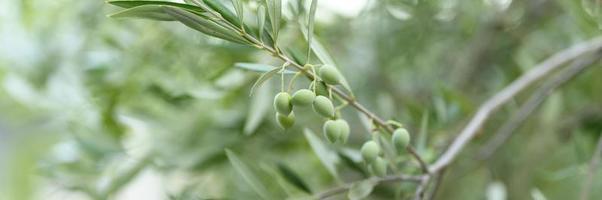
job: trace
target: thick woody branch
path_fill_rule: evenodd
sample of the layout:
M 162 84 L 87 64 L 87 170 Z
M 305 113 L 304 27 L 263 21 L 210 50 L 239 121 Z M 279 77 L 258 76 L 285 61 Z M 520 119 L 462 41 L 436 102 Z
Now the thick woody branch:
M 434 173 L 444 168 L 453 162 L 463 148 L 467 145 L 480 129 L 493 112 L 529 86 L 565 64 L 567 62 L 587 53 L 601 49 L 602 45 L 602 36 L 589 41 L 583 42 L 555 54 L 543 62 L 537 65 L 488 100 L 480 107 L 474 116 L 442 155 L 434 164 L 429 167 L 430 171 Z
M 514 132 L 536 109 L 549 96 L 558 88 L 565 84 L 584 71 L 589 67 L 593 66 L 592 64 L 600 59 L 601 53 L 599 52 L 595 54 L 575 61 L 564 70 L 560 72 L 545 83 L 531 95 L 527 101 L 519 108 L 519 111 L 512 115 L 498 130 L 490 140 L 482 147 L 478 156 L 479 159 L 487 159 L 504 143 L 509 139 Z

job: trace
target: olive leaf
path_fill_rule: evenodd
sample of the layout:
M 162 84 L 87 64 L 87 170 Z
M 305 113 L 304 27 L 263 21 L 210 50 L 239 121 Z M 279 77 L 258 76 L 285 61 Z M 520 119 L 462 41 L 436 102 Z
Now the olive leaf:
M 260 87 L 264 82 L 270 78 L 279 71 L 282 69 L 280 68 L 275 68 L 261 75 L 258 79 L 253 85 L 250 91 L 250 94 L 248 95 L 252 96 L 257 87 Z
M 336 165 L 340 162 L 339 158 L 333 150 L 329 149 L 327 145 L 323 143 L 321 139 L 315 135 L 312 131 L 306 128 L 304 130 L 304 134 L 306 138 L 312 149 L 322 163 L 326 168 L 330 174 L 334 177 L 338 179 L 338 174 L 336 169 Z
M 377 183 L 374 179 L 365 179 L 367 180 L 360 181 L 352 184 L 351 188 L 349 190 L 348 194 L 348 198 L 351 200 L 360 200 L 365 198 L 370 195 L 374 187 Z
M 283 177 L 287 181 L 298 188 L 308 193 L 312 193 L 311 189 L 309 187 L 301 177 L 289 167 L 286 165 L 282 163 L 278 163 L 277 166 L 278 170 Z
M 232 31 L 222 26 L 215 22 L 187 11 L 180 9 L 168 6 L 163 6 L 165 12 L 171 16 L 178 21 L 189 27 L 206 34 L 212 36 L 226 40 L 242 44 L 251 44 L 239 35 Z
M 240 24 L 244 24 L 244 10 L 242 0 L 232 0 L 232 2 L 239 20 L 242 23 Z M 240 26 L 242 27 L 240 28 L 244 30 L 244 26 Z
M 141 6 L 134 7 L 112 14 L 110 14 L 109 17 L 116 18 L 139 18 L 155 20 L 162 21 L 174 21 L 175 19 L 170 15 L 164 12 L 163 7 L 159 5 L 143 5 Z
M 259 179 L 251 170 L 235 153 L 228 149 L 226 149 L 226 154 L 231 164 L 234 168 L 237 173 L 242 176 L 243 179 L 254 191 L 258 195 L 263 199 L 273 199 L 263 183 Z
M 176 7 L 200 13 L 201 13 L 206 11 L 201 8 L 193 5 L 178 3 L 165 1 L 142 1 L 122 0 L 118 0 L 114 1 L 108 1 L 107 3 L 120 7 L 125 8 L 131 8 L 148 5 L 164 5 Z
M 268 72 L 276 68 L 279 69 L 281 68 L 265 64 L 253 63 L 245 63 L 239 62 L 241 63 L 235 63 L 235 67 L 247 70 L 258 72 Z M 290 70 L 286 70 L 282 73 L 287 74 L 293 74 L 297 72 L 295 72 Z
M 271 99 L 270 94 L 271 88 L 269 84 L 264 87 L 257 89 L 257 93 L 251 98 L 250 103 L 250 107 L 247 116 L 245 124 L 242 132 L 246 135 L 251 135 L 257 128 L 260 125 L 269 109 L 271 104 Z
M 263 35 L 265 23 L 266 18 L 266 14 L 265 7 L 262 5 L 260 5 L 257 10 L 258 14 L 257 13 L 258 20 L 257 25 L 258 23 L 258 38 L 261 40 L 263 40 Z
M 238 27 L 241 26 L 241 22 L 237 16 L 233 13 L 225 6 L 219 2 L 215 0 L 203 0 L 203 2 L 213 10 L 218 13 L 227 21 L 233 24 Z
M 307 57 L 307 61 L 305 62 L 309 62 L 310 61 L 312 38 L 314 30 L 315 12 L 316 14 L 317 4 L 318 0 L 312 0 L 310 7 L 308 22 L 308 33 L 307 38 L 308 44 Z
M 281 0 L 264 0 L 265 5 L 266 4 L 272 30 L 272 35 L 274 42 L 275 44 L 277 40 L 280 27 L 281 15 Z

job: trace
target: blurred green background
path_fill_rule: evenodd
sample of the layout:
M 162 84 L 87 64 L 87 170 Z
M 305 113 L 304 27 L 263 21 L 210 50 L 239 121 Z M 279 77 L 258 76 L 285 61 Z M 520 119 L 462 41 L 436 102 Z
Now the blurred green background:
M 304 192 L 287 181 L 285 171 L 298 174 L 313 192 L 323 191 L 341 182 L 357 181 L 365 176 L 358 167 L 357 150 L 369 137 L 354 110 L 346 108 L 343 115 L 352 125 L 352 140 L 331 160 L 337 173 L 328 170 L 311 148 L 303 129 L 307 127 L 321 137 L 321 119 L 302 111 L 294 129 L 284 131 L 275 124 L 271 102 L 279 87 L 278 79 L 271 81 L 250 97 L 250 87 L 259 75 L 233 67 L 237 61 L 280 65 L 265 52 L 207 37 L 176 23 L 131 19 L 113 19 L 106 16 L 117 9 L 100 0 L 2 0 L 0 4 L 0 200 L 52 199 L 260 199 L 234 170 L 225 155 L 224 149 L 230 149 L 251 166 L 273 195 L 279 198 L 304 196 Z M 535 0 L 529 1 L 495 0 L 322 0 L 319 4 L 315 31 L 319 41 L 329 50 L 360 101 L 383 118 L 400 120 L 409 129 L 420 154 L 432 162 L 467 121 L 482 102 L 536 64 L 553 54 L 574 44 L 600 35 L 602 19 L 598 0 Z M 577 198 L 598 137 L 602 131 L 602 67 L 596 64 L 551 95 L 500 150 L 487 160 L 474 159 L 481 147 L 508 117 L 513 114 L 535 88 L 520 95 L 494 115 L 479 135 L 446 172 L 436 199 L 572 199 Z M 304 52 L 306 47 L 296 23 L 287 23 L 281 39 L 286 46 Z M 389 184 L 377 187 L 370 199 L 390 199 L 398 186 Z M 591 199 L 602 199 L 602 170 L 597 170 Z M 285 1 L 285 18 L 292 20 L 289 4 L 296 5 L 296 0 Z M 252 9 L 258 2 L 249 0 L 247 5 Z M 346 199 L 342 195 L 332 199 Z

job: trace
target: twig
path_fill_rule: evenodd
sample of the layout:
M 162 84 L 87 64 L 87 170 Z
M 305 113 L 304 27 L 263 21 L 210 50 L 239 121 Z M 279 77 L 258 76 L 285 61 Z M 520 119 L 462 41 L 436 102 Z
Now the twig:
M 585 58 L 576 60 L 565 70 L 552 78 L 531 95 L 527 101 L 519 108 L 519 111 L 512 115 L 512 117 L 507 120 L 495 134 L 493 138 L 486 142 L 479 152 L 478 159 L 484 160 L 490 157 L 501 145 L 507 141 L 518 127 L 524 123 L 524 122 L 542 102 L 559 87 L 571 80 L 586 69 L 592 65 L 592 64 L 600 59 L 601 53 L 596 53 L 595 55 Z
M 443 169 L 437 175 L 434 184 L 435 184 L 434 187 L 429 193 L 427 197 L 428 200 L 430 200 L 434 199 L 438 191 L 443 180 L 444 175 L 447 170 Z
M 583 200 L 589 199 L 591 188 L 595 174 L 596 170 L 598 167 L 602 154 L 602 133 L 601 133 L 598 141 L 597 146 L 589 164 L 587 176 L 585 181 L 580 195 L 580 199 Z
M 429 175 L 423 175 L 421 178 L 420 184 L 417 186 L 414 197 L 414 200 L 422 200 L 424 196 L 424 193 L 429 183 L 430 177 Z
M 388 176 L 380 178 L 373 178 L 376 183 L 376 184 L 380 184 L 394 182 L 401 182 L 405 181 L 410 182 L 419 182 L 423 180 L 421 176 L 413 176 L 401 174 L 402 175 Z M 316 195 L 315 194 L 315 198 L 322 200 L 341 193 L 345 192 L 349 190 L 353 184 L 359 182 L 359 181 L 351 183 L 350 183 L 324 191 Z
M 508 86 L 485 102 L 478 110 L 470 121 L 439 159 L 429 168 L 432 173 L 437 172 L 451 163 L 466 145 L 476 134 L 483 124 L 496 109 L 511 99 L 517 94 L 535 82 L 561 66 L 565 63 L 579 56 L 592 51 L 600 49 L 602 46 L 602 37 L 598 37 L 588 41 L 580 43 L 560 52 L 555 54 L 543 62 L 537 65 L 513 82 Z

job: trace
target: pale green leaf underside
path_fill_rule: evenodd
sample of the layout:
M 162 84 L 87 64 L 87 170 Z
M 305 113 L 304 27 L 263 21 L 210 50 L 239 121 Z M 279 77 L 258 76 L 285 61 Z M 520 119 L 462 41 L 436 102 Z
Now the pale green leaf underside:
M 315 135 L 312 131 L 306 128 L 304 131 L 305 136 L 312 149 L 319 159 L 329 172 L 334 177 L 338 179 L 338 174 L 336 169 L 336 165 L 340 162 L 338 155 L 333 150 L 329 149 L 327 145 L 323 143 L 321 139 Z
M 372 179 L 368 179 L 358 182 L 354 183 L 349 190 L 348 194 L 348 198 L 351 200 L 359 200 L 364 199 L 369 196 L 373 189 L 376 184 L 376 181 Z
M 274 69 L 279 69 L 281 68 L 265 64 L 253 63 L 236 63 L 234 66 L 242 69 L 257 72 L 268 72 L 273 70 Z M 297 72 L 295 72 L 290 70 L 286 70 L 285 69 L 284 74 L 293 74 Z

